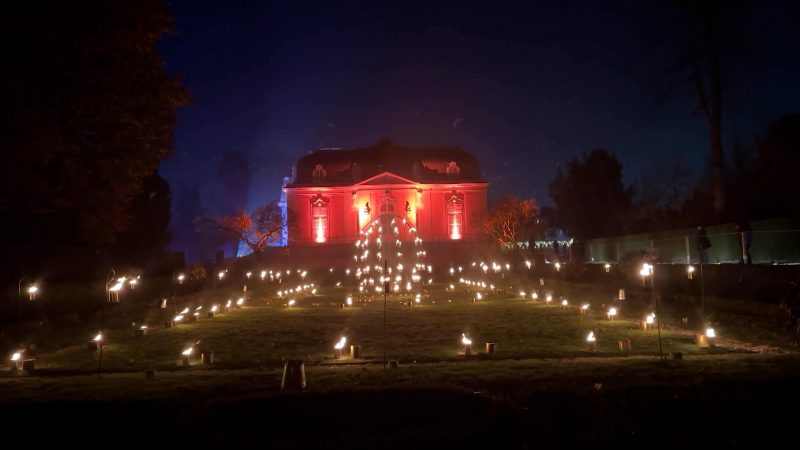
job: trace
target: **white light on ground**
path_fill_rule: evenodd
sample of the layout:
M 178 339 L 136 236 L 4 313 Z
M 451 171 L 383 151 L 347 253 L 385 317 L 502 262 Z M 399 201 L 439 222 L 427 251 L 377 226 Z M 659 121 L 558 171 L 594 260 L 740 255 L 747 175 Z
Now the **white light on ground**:
M 14 352 L 11 356 L 10 361 L 19 361 L 21 358 L 21 352 Z
M 655 314 L 653 313 L 651 313 L 646 316 L 645 320 L 648 325 L 652 325 L 654 322 L 655 318 Z
M 193 347 L 189 347 L 182 351 L 182 355 L 185 356 L 190 356 L 193 352 Z
M 709 326 L 706 330 L 706 337 L 709 338 L 714 338 L 716 337 L 716 333 L 714 328 L 710 327 Z
M 345 336 L 342 336 L 339 341 L 335 344 L 335 348 L 336 350 L 340 350 L 343 349 L 346 343 L 347 339 Z
M 462 333 L 462 337 L 461 341 L 463 345 L 470 345 L 472 344 L 472 340 L 465 335 L 465 333 Z
M 587 334 L 586 340 L 589 344 L 590 343 L 596 342 L 596 338 L 594 333 L 595 332 L 591 331 Z

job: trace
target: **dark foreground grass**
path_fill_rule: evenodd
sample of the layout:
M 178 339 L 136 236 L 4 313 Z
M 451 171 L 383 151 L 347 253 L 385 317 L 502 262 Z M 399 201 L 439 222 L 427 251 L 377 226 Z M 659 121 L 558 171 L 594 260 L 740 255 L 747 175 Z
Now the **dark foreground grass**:
M 280 370 L 196 370 L 159 373 L 155 379 L 145 379 L 142 374 L 106 374 L 99 383 L 94 376 L 4 378 L 0 384 L 0 408 L 6 428 L 39 444 L 110 442 L 125 448 L 185 448 L 191 446 L 226 448 L 265 446 L 274 448 L 529 448 L 544 446 L 594 448 L 601 446 L 663 448 L 709 446 L 714 448 L 793 447 L 793 409 L 800 397 L 795 385 L 800 368 L 800 359 L 794 356 L 728 354 L 695 357 L 663 363 L 648 357 L 504 361 L 476 361 L 406 364 L 392 370 L 373 366 L 309 366 L 307 391 L 304 395 L 279 392 Z

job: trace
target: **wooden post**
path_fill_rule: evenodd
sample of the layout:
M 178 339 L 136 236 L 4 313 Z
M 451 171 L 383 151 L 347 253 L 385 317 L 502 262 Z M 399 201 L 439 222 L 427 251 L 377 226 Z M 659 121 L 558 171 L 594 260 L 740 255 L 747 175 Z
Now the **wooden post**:
M 306 380 L 304 362 L 300 360 L 289 360 L 285 365 L 282 378 L 281 387 L 282 390 L 298 390 L 303 391 L 306 387 Z
M 685 244 L 686 260 L 686 264 L 690 264 L 691 262 L 691 257 L 689 240 L 689 236 L 685 236 Z
M 34 372 L 35 370 L 35 360 L 34 358 L 31 358 L 23 360 L 22 365 L 22 370 L 26 372 Z
M 492 342 L 488 342 L 484 345 L 486 345 L 486 353 L 489 354 L 494 354 L 496 349 L 496 343 Z
M 705 334 L 695 334 L 694 337 L 694 341 L 697 346 L 702 347 L 707 347 L 709 346 L 708 339 Z
M 618 341 L 619 350 L 622 351 L 631 351 L 631 340 L 629 339 L 623 339 Z

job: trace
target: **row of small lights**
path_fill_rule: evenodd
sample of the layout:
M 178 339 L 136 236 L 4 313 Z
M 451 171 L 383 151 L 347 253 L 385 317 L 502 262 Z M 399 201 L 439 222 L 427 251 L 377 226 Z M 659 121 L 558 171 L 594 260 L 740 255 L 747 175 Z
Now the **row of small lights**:
M 108 291 L 117 293 L 122 289 L 127 281 L 132 290 L 136 285 L 141 277 L 131 278 L 124 276 L 117 279 L 115 284 Z M 289 289 L 289 293 L 301 292 L 311 288 L 312 295 L 316 294 L 316 289 L 312 283 Z M 654 268 L 652 264 L 644 263 L 640 271 L 642 277 L 653 275 Z M 262 270 L 260 276 L 263 281 L 269 273 L 271 280 L 281 277 L 281 271 L 275 272 Z M 484 289 L 487 287 L 486 283 L 467 280 L 460 278 L 460 282 L 469 286 L 477 286 Z M 39 290 L 37 284 L 30 284 L 26 290 L 32 301 Z M 173 323 L 181 322 L 191 310 L 187 307 L 173 318 Z M 613 320 L 618 312 L 616 307 L 610 307 L 606 314 L 607 320 Z M 10 360 L 15 363 L 21 359 L 24 349 L 12 353 Z M 486 274 L 489 268 L 488 264 L 482 262 L 472 262 L 472 267 L 479 266 Z M 708 339 L 716 337 L 715 328 L 707 327 L 705 334 Z M 655 317 L 654 312 L 645 316 L 645 322 L 648 326 L 653 324 Z M 103 345 L 103 333 L 98 333 L 93 340 L 97 345 Z M 590 343 L 596 343 L 595 333 L 592 331 L 587 334 L 586 340 Z M 343 336 L 336 344 L 335 349 L 340 351 L 347 339 Z M 504 267 L 492 261 L 492 270 L 497 274 Z M 181 353 L 186 358 L 192 354 L 193 347 L 189 347 Z M 690 280 L 695 269 L 691 265 L 686 268 Z M 303 280 L 307 276 L 307 271 L 298 269 L 297 272 Z M 580 310 L 584 314 L 588 313 L 589 304 L 583 304 Z M 216 314 L 219 308 L 215 303 L 210 309 L 211 314 Z M 193 315 L 198 318 L 203 306 L 198 306 Z M 244 297 L 237 299 L 236 306 L 241 307 L 244 303 Z M 346 306 L 352 306 L 352 296 L 347 296 L 346 301 Z M 565 308 L 569 306 L 568 299 L 562 299 L 561 306 Z M 222 281 L 227 270 L 218 272 L 218 278 Z M 548 304 L 552 302 L 552 294 L 547 294 L 545 300 Z M 177 279 L 181 284 L 185 278 L 185 274 L 179 274 Z M 286 304 L 290 307 L 295 304 L 295 300 L 291 298 Z M 421 302 L 421 295 L 417 294 L 415 299 L 416 304 Z M 462 341 L 469 341 L 468 345 L 472 343 L 462 332 Z M 531 299 L 538 299 L 538 294 L 532 291 Z M 232 300 L 228 300 L 225 309 L 232 307 Z M 476 300 L 482 300 L 482 296 L 479 291 L 476 295 Z M 453 276 L 456 269 L 450 266 L 449 272 Z M 245 275 L 247 279 L 251 278 L 252 272 L 248 271 Z M 605 264 L 606 273 L 610 271 L 610 264 Z M 560 263 L 554 263 L 557 271 L 561 268 Z M 510 270 L 512 265 L 505 263 L 505 269 Z M 532 264 L 526 260 L 525 263 L 529 270 Z M 525 291 L 520 291 L 520 297 L 525 298 Z M 146 330 L 148 325 L 142 325 L 139 329 Z M 398 270 L 402 272 L 402 264 L 398 264 Z M 283 297 L 283 291 L 278 291 L 278 296 Z M 463 272 L 463 268 L 459 265 L 458 272 Z M 448 289 L 453 290 L 454 286 L 450 284 Z M 489 287 L 494 290 L 494 285 L 490 283 Z M 427 266 L 428 271 L 432 271 L 431 266 Z M 286 275 L 290 274 L 291 270 L 286 270 Z M 375 268 L 382 269 L 379 265 Z M 385 278 L 381 277 L 381 283 Z

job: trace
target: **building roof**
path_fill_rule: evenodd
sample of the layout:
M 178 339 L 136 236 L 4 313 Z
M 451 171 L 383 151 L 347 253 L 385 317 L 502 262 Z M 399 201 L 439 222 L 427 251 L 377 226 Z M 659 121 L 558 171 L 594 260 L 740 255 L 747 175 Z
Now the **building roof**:
M 323 186 L 344 186 L 356 184 L 386 171 L 419 183 L 483 182 L 477 159 L 471 154 L 457 147 L 438 147 L 412 148 L 396 144 L 387 139 L 383 139 L 373 146 L 353 149 L 325 149 L 315 150 L 299 158 L 294 165 L 292 178 L 286 187 Z

